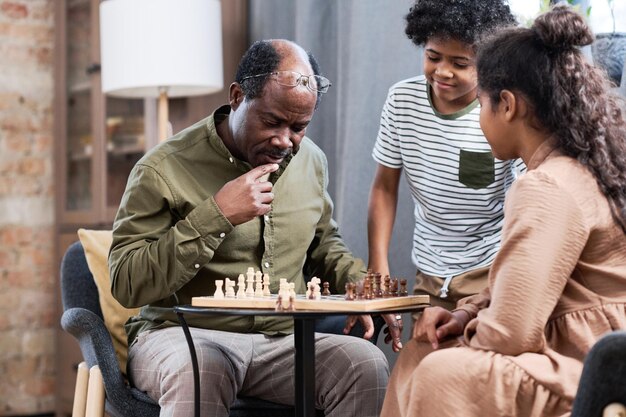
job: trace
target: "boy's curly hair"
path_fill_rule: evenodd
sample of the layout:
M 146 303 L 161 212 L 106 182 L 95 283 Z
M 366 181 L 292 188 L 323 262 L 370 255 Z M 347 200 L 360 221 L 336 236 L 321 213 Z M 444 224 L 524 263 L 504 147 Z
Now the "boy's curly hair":
M 508 26 L 517 23 L 511 11 L 506 0 L 417 0 L 406 16 L 407 23 L 405 32 L 410 40 L 418 46 L 423 46 L 430 38 L 437 37 L 447 39 L 454 39 L 474 46 L 481 36 L 500 26 Z

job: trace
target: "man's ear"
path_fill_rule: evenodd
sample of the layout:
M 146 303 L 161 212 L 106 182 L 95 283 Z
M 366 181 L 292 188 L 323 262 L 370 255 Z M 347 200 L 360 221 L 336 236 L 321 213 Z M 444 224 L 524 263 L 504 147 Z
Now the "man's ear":
M 245 95 L 239 83 L 234 82 L 230 85 L 229 92 L 229 103 L 232 110 L 236 110 L 243 101 L 245 97 Z

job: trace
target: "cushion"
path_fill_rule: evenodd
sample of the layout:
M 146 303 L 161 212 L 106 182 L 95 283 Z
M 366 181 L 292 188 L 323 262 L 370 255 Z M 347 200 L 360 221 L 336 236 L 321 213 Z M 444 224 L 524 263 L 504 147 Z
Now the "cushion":
M 112 243 L 112 230 L 88 230 L 82 228 L 78 230 L 78 235 L 85 252 L 86 259 L 98 290 L 100 304 L 105 324 L 111 335 L 113 344 L 122 373 L 126 374 L 126 365 L 128 354 L 128 346 L 127 337 L 124 326 L 129 317 L 138 314 L 140 308 L 127 309 L 112 297 L 108 261 L 108 253 Z

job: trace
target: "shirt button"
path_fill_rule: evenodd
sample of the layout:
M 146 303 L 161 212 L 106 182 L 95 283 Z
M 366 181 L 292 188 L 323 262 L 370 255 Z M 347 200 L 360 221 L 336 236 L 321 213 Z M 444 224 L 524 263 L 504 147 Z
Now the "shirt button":
M 264 265 L 266 268 L 269 268 L 270 265 L 269 262 L 265 262 Z
M 200 266 L 197 262 L 195 265 L 194 263 L 194 268 L 197 269 L 201 268 L 200 267 Z
M 232 163 L 234 163 L 234 159 L 231 157 L 229 157 L 229 161 Z
M 264 216 L 265 221 L 269 221 L 269 216 L 267 215 Z
M 225 233 L 223 232 L 219 234 L 219 237 L 223 238 L 224 236 L 225 238 Z

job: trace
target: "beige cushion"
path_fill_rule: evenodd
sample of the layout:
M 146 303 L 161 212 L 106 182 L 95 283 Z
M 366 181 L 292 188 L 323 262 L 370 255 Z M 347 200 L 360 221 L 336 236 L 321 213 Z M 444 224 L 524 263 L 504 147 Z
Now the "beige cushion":
M 124 325 L 128 318 L 139 313 L 139 308 L 129 309 L 124 307 L 112 297 L 108 261 L 108 253 L 112 243 L 112 232 L 108 230 L 96 230 L 78 229 L 78 235 L 84 249 L 88 265 L 98 289 L 100 304 L 105 324 L 111 335 L 113 344 L 121 370 L 125 375 L 128 352 L 127 336 L 124 327 Z

